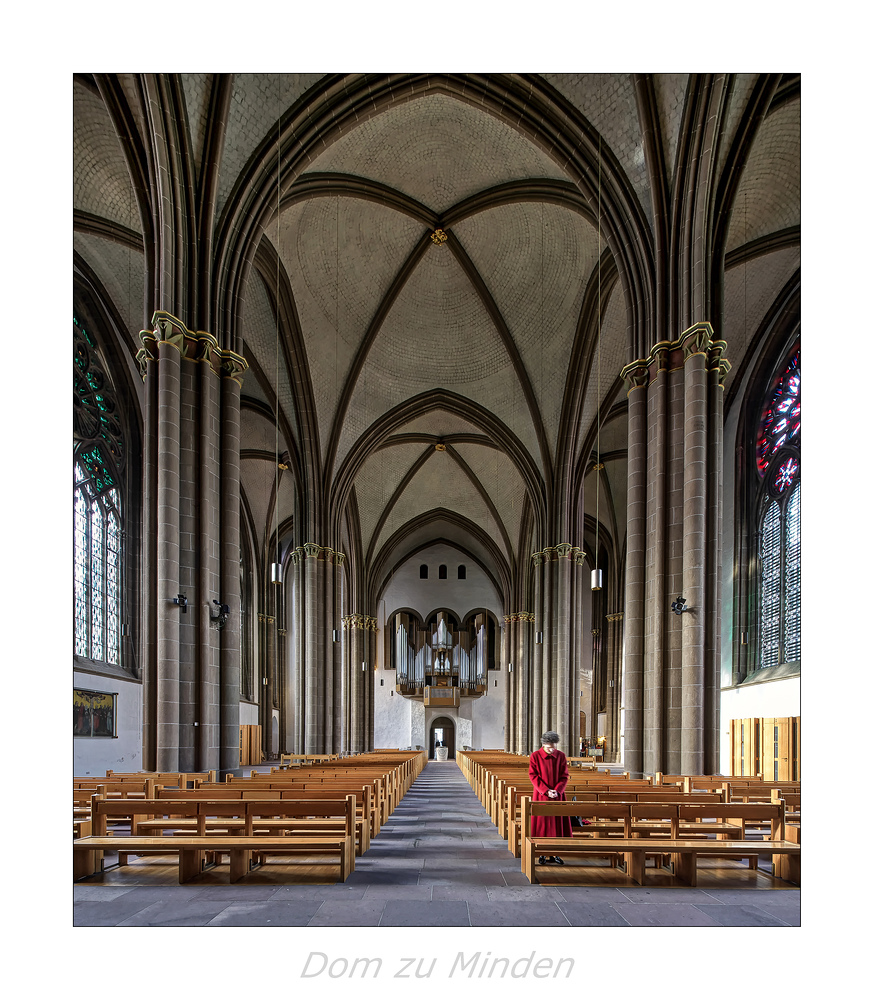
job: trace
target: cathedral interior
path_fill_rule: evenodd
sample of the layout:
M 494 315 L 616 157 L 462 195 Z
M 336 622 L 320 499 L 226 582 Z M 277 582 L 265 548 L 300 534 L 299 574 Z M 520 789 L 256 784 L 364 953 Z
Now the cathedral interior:
M 257 726 L 264 761 L 285 753 L 345 753 L 433 745 L 438 728 L 454 748 L 499 748 L 525 754 L 547 728 L 560 732 L 564 745 L 639 772 L 731 773 L 734 767 L 800 774 L 800 76 L 789 74 L 74 74 L 73 87 L 74 564 L 74 768 L 92 774 L 117 764 L 156 770 L 239 768 L 241 727 Z

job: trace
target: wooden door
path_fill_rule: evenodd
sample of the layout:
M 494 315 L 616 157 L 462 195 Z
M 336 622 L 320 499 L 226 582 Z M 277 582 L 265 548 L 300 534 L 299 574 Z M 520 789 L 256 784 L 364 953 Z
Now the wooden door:
M 778 729 L 777 725 L 780 720 L 772 717 L 766 717 L 761 720 L 762 738 L 762 771 L 765 781 L 778 780 L 778 762 L 779 758 L 778 735 Z
M 756 755 L 755 748 L 756 720 L 746 718 L 732 720 L 732 774 L 736 776 L 748 776 L 755 773 L 752 769 Z

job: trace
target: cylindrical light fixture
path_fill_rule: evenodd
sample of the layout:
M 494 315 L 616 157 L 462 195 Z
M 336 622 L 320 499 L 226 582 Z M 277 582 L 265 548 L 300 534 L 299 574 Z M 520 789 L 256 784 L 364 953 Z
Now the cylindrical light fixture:
M 603 577 L 603 571 L 600 569 L 593 569 L 591 573 L 591 589 L 594 591 L 602 589 Z
M 278 585 L 282 583 L 282 575 L 281 564 L 277 562 L 273 562 L 271 565 L 271 583 Z
M 513 666 L 512 662 L 509 662 L 508 665 L 508 672 L 512 672 L 513 670 Z
M 365 662 L 363 660 L 361 666 L 362 672 L 366 672 L 367 667 Z

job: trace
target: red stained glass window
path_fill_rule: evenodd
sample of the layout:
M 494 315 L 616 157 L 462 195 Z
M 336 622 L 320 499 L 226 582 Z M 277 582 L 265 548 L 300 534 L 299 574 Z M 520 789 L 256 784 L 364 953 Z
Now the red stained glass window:
M 771 463 L 784 446 L 798 446 L 800 439 L 800 351 L 796 351 L 783 373 L 777 380 L 762 413 L 756 447 L 756 459 L 758 472 L 761 477 L 765 476 Z

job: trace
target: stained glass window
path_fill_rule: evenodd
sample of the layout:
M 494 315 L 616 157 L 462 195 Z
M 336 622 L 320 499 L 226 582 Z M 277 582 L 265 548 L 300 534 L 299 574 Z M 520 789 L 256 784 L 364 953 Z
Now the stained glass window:
M 74 650 L 76 655 L 115 664 L 120 663 L 120 626 L 122 610 L 122 529 L 119 488 L 119 468 L 124 454 L 119 426 L 113 415 L 116 409 L 111 386 L 96 355 L 94 340 L 74 319 L 74 444 L 75 448 L 73 512 L 74 548 Z
M 763 408 L 756 448 L 756 458 L 759 475 L 764 477 L 774 457 L 786 446 L 798 446 L 800 439 L 800 351 L 796 351 L 782 374 L 776 381 Z
M 761 412 L 756 445 L 756 466 L 760 484 L 761 510 L 759 556 L 759 650 L 758 667 L 763 668 L 801 661 L 800 636 L 801 578 L 800 555 L 800 351 L 796 350 L 779 376 L 773 383 Z

